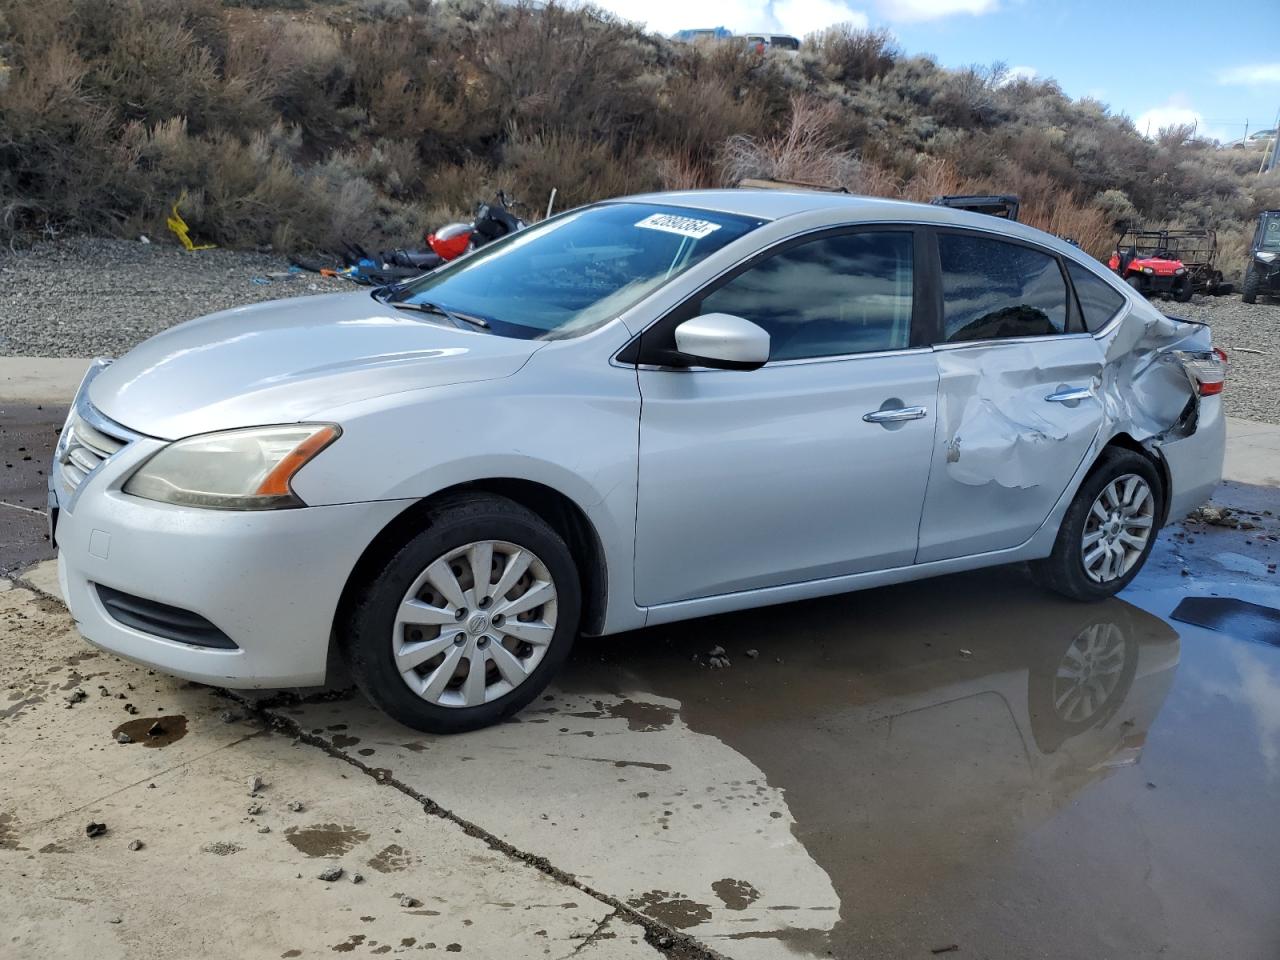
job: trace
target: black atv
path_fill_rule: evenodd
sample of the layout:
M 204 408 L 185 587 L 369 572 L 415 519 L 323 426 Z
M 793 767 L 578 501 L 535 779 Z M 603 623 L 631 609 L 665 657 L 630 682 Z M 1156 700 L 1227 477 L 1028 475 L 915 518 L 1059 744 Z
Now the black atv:
M 1246 270 L 1242 290 L 1242 298 L 1245 303 L 1254 304 L 1259 294 L 1275 296 L 1280 296 L 1280 210 L 1268 210 L 1260 214 L 1258 226 L 1250 250 L 1250 260 Z

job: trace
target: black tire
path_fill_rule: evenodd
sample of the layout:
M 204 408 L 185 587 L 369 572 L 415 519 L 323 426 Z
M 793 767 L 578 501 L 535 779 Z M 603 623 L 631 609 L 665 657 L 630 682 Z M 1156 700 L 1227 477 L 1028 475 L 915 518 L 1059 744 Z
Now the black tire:
M 1145 288 L 1145 284 L 1140 276 L 1132 275 L 1126 278 L 1126 283 L 1133 289 L 1141 295 L 1146 296 Z
M 1077 492 L 1062 521 L 1052 552 L 1049 557 L 1029 564 L 1033 578 L 1042 586 L 1069 598 L 1082 601 L 1098 601 L 1114 595 L 1130 583 L 1143 567 L 1154 545 L 1165 501 L 1163 482 L 1151 461 L 1134 451 L 1116 447 L 1107 447 Z M 1084 569 L 1082 539 L 1090 509 L 1105 487 L 1117 478 L 1127 474 L 1136 474 L 1145 480 L 1156 498 L 1155 517 L 1146 546 L 1131 569 L 1121 577 L 1101 583 L 1090 578 Z
M 339 647 L 357 685 L 376 706 L 404 725 L 430 733 L 457 733 L 492 725 L 512 716 L 542 692 L 564 662 L 577 635 L 581 606 L 580 578 L 574 559 L 563 539 L 537 514 L 506 498 L 485 494 L 465 494 L 444 498 L 431 509 L 426 528 L 409 538 L 389 559 L 365 579 L 340 625 Z M 555 628 L 545 654 L 523 682 L 499 698 L 477 706 L 444 706 L 429 702 L 410 689 L 396 666 L 392 644 L 397 612 L 405 594 L 427 567 L 456 548 L 484 540 L 505 541 L 533 552 L 547 568 L 555 587 L 557 612 Z
M 1261 285 L 1261 278 L 1259 272 L 1250 267 L 1246 273 L 1242 287 L 1242 302 L 1249 304 L 1255 304 Z
M 1188 277 L 1183 277 L 1180 283 L 1174 286 L 1172 296 L 1175 301 L 1184 303 L 1188 302 L 1192 299 L 1193 291 L 1193 285 Z

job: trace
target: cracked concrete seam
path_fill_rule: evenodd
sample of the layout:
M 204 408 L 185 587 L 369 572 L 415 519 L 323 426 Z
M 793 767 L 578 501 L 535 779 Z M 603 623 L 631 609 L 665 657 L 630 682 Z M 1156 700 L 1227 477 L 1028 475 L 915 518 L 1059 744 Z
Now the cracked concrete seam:
M 304 729 L 296 722 L 233 690 L 214 688 L 260 718 L 268 728 L 291 736 L 297 741 L 319 749 L 333 758 L 351 765 L 378 784 L 392 787 L 420 804 L 426 813 L 451 822 L 469 836 L 482 841 L 491 849 L 524 864 L 613 908 L 597 927 L 569 956 L 573 956 L 599 936 L 607 923 L 614 918 L 622 918 L 641 927 L 645 932 L 645 942 L 662 954 L 681 960 L 732 960 L 693 937 L 642 913 L 616 897 L 596 889 L 556 866 L 546 857 L 526 852 L 448 809 L 384 771 L 370 766 Z M 12 578 L 13 584 L 67 608 L 61 597 L 47 592 L 30 583 L 20 574 Z

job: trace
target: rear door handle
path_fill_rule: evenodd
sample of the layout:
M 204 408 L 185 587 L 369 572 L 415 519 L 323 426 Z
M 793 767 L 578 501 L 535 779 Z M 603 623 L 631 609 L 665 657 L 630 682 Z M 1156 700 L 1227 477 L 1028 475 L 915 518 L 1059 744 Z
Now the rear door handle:
M 878 410 L 864 414 L 862 418 L 866 423 L 893 423 L 921 419 L 927 416 L 927 409 L 922 406 L 913 406 Z
M 1044 399 L 1049 402 L 1062 403 L 1072 403 L 1088 399 L 1093 395 L 1089 387 L 1071 387 L 1061 389 L 1046 396 Z

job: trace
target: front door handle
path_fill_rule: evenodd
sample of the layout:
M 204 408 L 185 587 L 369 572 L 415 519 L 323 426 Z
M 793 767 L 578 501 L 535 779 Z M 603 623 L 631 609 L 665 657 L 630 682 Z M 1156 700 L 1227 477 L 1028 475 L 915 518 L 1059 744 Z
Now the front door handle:
M 1064 403 L 1073 403 L 1088 399 L 1093 395 L 1089 387 L 1064 387 L 1044 397 L 1047 402 Z
M 922 406 L 912 406 L 878 410 L 864 414 L 862 418 L 866 423 L 894 423 L 921 419 L 927 416 L 927 409 Z

